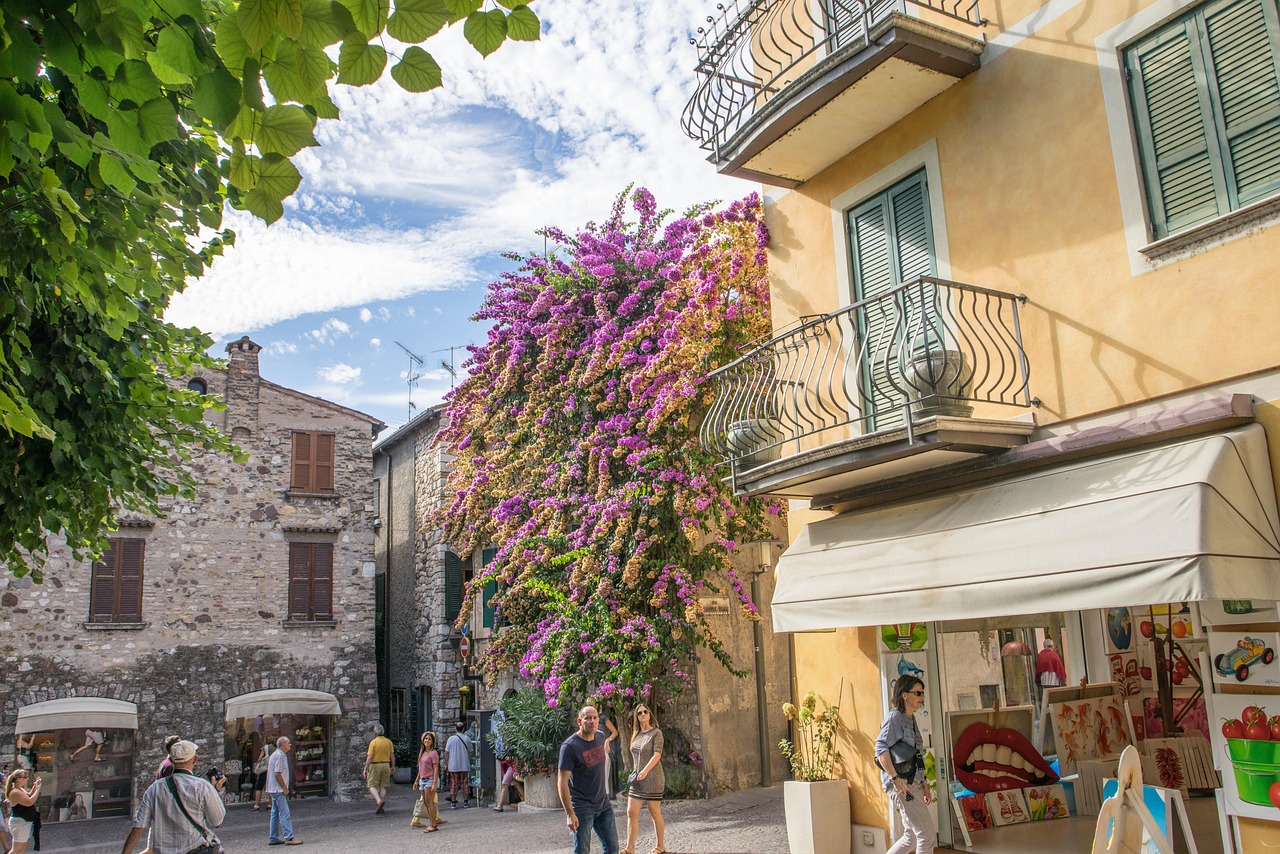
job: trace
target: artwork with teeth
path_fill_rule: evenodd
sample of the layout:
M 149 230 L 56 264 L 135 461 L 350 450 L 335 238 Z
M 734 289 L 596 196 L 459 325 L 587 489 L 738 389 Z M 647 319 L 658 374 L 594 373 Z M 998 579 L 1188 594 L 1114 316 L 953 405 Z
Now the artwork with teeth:
M 1020 789 L 1030 786 L 1044 786 L 1058 781 L 1058 775 L 1025 735 L 1009 727 L 996 727 L 981 722 L 971 724 L 961 732 L 954 745 L 952 757 L 957 780 L 975 794 Z
M 991 792 L 986 795 L 988 808 L 993 824 L 998 827 L 1030 821 L 1030 813 L 1022 790 L 1010 790 L 1008 791 Z

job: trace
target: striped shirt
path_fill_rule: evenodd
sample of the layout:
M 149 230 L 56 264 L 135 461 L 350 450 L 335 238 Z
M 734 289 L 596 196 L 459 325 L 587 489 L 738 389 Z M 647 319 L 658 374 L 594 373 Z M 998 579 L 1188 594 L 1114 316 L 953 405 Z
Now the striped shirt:
M 212 840 L 213 829 L 221 825 L 227 813 L 221 797 L 213 785 L 206 780 L 181 770 L 175 770 L 172 777 L 160 779 L 151 784 L 143 795 L 133 822 L 135 828 L 151 828 L 151 850 L 158 854 L 184 854 L 204 844 L 206 840 L 184 815 L 168 786 L 168 780 L 172 779 L 178 788 L 183 804 L 193 820 L 204 827 Z

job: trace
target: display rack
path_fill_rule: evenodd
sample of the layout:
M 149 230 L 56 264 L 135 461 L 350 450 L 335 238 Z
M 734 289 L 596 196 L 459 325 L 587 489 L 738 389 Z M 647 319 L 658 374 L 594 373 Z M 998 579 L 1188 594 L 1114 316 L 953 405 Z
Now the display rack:
M 292 761 L 294 778 L 294 787 L 299 797 L 324 796 L 328 794 L 328 759 L 326 743 L 322 740 L 298 741 L 294 749 L 294 757 Z M 305 760 L 299 756 L 306 756 Z

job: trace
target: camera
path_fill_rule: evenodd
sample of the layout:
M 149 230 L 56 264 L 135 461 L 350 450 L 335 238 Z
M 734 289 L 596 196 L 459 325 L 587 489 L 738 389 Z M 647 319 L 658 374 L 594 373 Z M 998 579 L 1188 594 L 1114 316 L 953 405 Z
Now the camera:
M 221 770 L 216 767 L 211 767 L 206 771 L 205 775 L 209 782 L 216 784 L 220 781 L 224 779 L 225 775 Z

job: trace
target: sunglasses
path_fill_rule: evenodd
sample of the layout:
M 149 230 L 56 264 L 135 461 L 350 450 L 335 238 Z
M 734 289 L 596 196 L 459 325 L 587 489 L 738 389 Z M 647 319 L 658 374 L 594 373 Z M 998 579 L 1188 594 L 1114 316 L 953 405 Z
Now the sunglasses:
M 918 697 L 923 697 L 925 692 L 922 690 L 916 690 L 912 691 L 905 692 Z
M 647 710 L 639 710 L 636 712 L 637 716 L 643 715 L 648 717 L 649 713 Z

